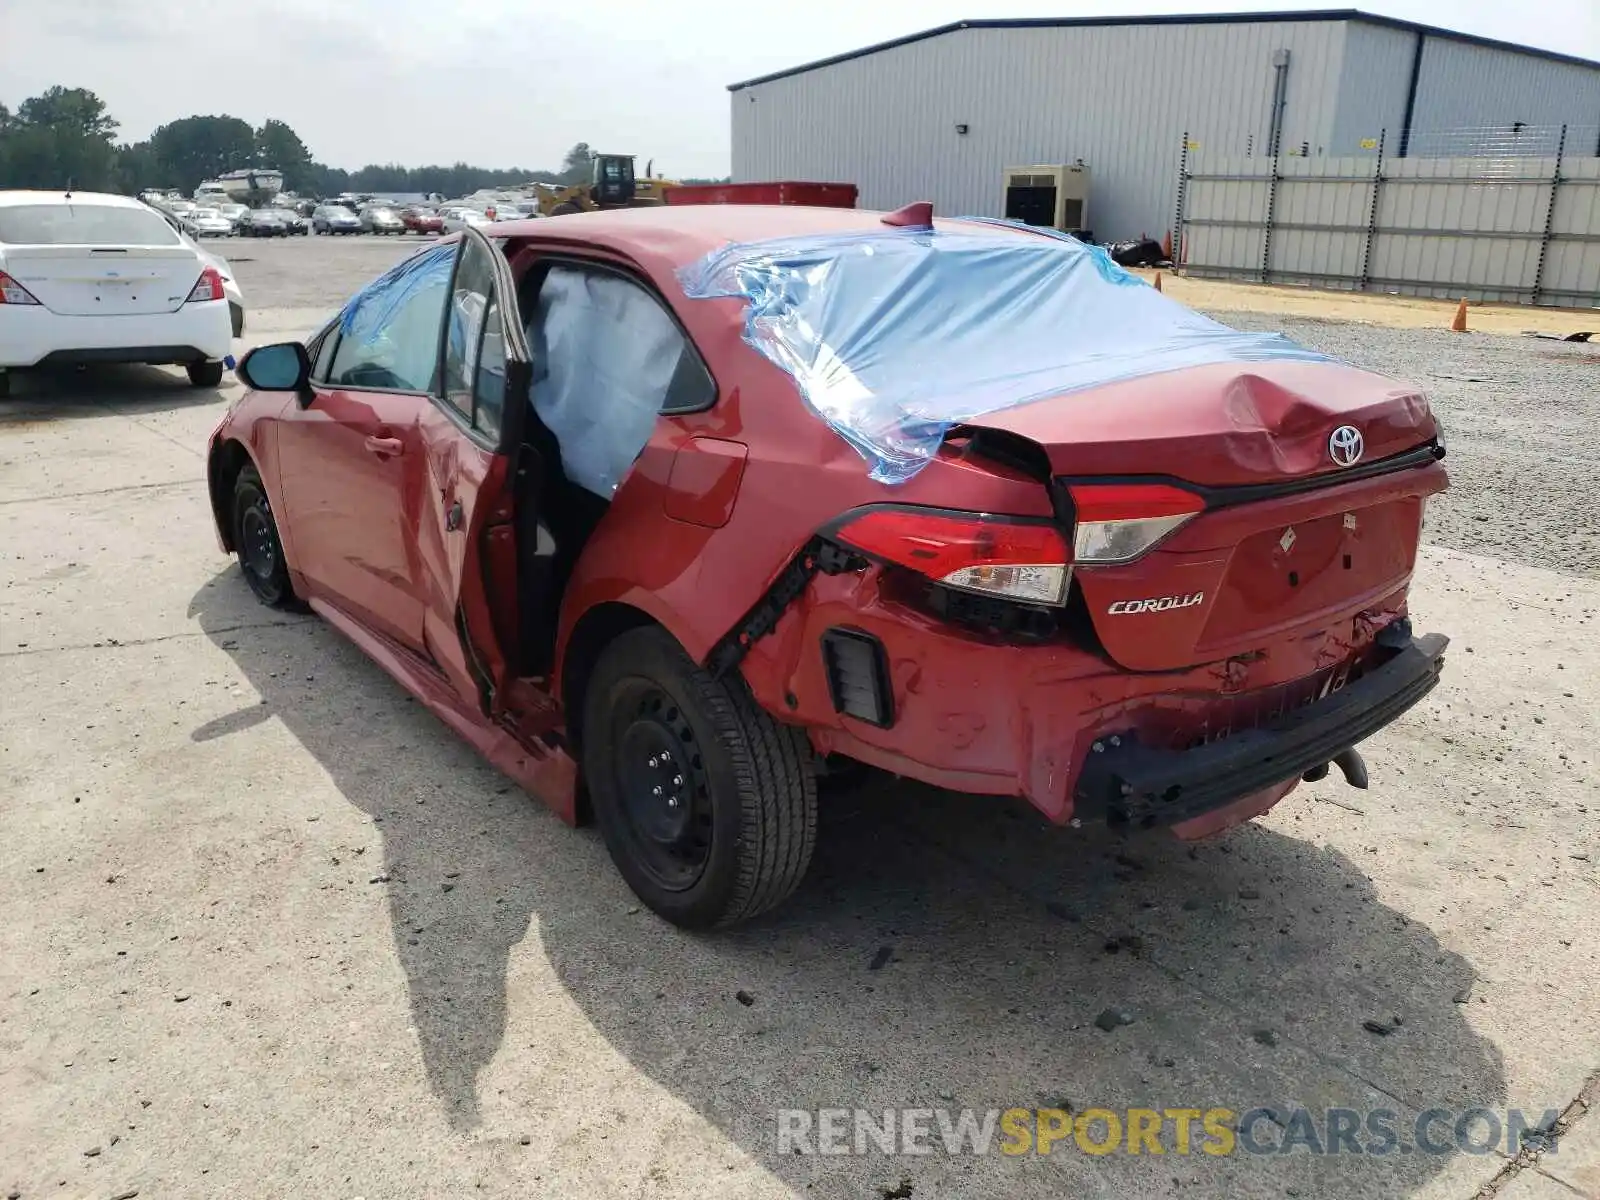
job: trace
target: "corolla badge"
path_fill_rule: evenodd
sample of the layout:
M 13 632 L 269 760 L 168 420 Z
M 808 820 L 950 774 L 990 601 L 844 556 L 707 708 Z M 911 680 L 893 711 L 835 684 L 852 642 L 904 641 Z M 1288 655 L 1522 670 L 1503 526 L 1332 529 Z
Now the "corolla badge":
M 1132 600 L 1122 600 L 1111 603 L 1106 611 L 1110 615 L 1127 615 L 1163 612 L 1191 607 L 1204 603 L 1204 592 L 1197 591 L 1192 593 Z
M 1344 425 L 1335 429 L 1329 437 L 1328 448 L 1331 459 L 1336 465 L 1346 467 L 1354 465 L 1362 456 L 1364 448 L 1364 439 L 1360 430 L 1353 426 Z

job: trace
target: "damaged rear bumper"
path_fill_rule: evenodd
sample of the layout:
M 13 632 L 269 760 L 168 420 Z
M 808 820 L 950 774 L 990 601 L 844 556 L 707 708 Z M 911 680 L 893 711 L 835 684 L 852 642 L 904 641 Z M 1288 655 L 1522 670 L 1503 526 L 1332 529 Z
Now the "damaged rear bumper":
M 1390 723 L 1425 697 L 1438 684 L 1448 637 L 1436 634 L 1413 638 L 1408 621 L 1399 621 L 1381 631 L 1377 643 L 1391 655 L 1344 688 L 1262 726 L 1182 751 L 1141 745 L 1137 733 L 1097 740 L 1074 788 L 1074 814 L 1080 818 L 1103 817 L 1109 821 L 1141 827 L 1173 826 L 1213 812 L 1322 768 L 1337 756 Z

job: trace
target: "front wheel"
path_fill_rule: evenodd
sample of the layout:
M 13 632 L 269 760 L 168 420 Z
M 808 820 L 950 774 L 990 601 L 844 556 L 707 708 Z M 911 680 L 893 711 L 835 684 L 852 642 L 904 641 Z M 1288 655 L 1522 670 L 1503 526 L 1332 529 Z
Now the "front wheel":
M 258 472 L 253 465 L 245 465 L 235 481 L 232 515 L 232 535 L 242 574 L 251 590 L 262 604 L 275 608 L 292 608 L 297 606 L 270 503 Z
M 809 745 L 800 730 L 779 724 L 753 702 L 740 679 L 714 680 L 663 630 L 647 627 L 624 634 L 604 651 L 589 682 L 584 707 L 582 762 L 597 821 L 616 866 L 634 892 L 662 918 L 689 929 L 732 925 L 778 905 L 799 886 L 813 854 L 817 825 L 817 792 Z
M 218 387 L 222 381 L 224 365 L 221 361 L 192 363 L 186 365 L 186 371 L 191 385 L 197 387 Z

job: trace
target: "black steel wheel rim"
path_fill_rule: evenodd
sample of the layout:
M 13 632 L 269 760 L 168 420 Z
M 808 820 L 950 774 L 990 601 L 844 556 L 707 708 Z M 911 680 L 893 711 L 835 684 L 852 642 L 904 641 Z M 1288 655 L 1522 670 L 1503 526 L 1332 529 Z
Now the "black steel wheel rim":
M 242 510 L 240 522 L 240 551 L 242 563 L 252 576 L 263 584 L 270 583 L 276 569 L 277 557 L 272 530 L 272 518 L 264 498 L 258 496 Z
M 615 782 L 622 826 L 637 865 L 662 889 L 681 892 L 693 886 L 703 874 L 711 853 L 713 822 L 709 782 L 697 739 L 682 708 L 661 688 L 649 680 L 633 679 L 622 684 L 614 710 Z

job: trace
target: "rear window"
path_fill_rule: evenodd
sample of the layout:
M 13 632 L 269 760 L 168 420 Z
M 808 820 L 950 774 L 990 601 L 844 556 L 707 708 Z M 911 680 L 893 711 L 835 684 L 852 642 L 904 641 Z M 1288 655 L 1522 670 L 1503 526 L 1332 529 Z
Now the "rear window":
M 170 245 L 179 243 L 178 236 L 158 214 L 149 210 L 86 204 L 50 204 L 40 205 L 0 206 L 0 243 L 19 245 Z

